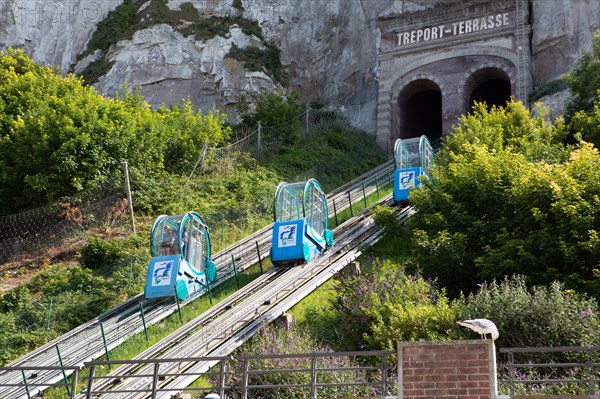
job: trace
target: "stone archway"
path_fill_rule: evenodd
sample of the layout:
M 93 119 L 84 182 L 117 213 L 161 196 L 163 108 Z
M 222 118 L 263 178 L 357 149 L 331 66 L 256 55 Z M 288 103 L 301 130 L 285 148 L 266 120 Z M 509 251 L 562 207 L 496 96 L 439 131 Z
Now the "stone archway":
M 450 2 L 412 12 L 394 12 L 379 18 L 380 42 L 378 50 L 379 76 L 377 115 L 377 141 L 383 149 L 392 150 L 395 139 L 424 134 L 438 137 L 448 133 L 461 116 L 469 112 L 474 101 L 482 101 L 489 105 L 503 105 L 513 96 L 525 103 L 527 90 L 531 84 L 530 65 L 531 43 L 525 39 L 530 31 L 530 21 L 527 8 L 522 7 L 525 0 L 501 0 L 486 2 L 475 0 L 464 0 L 460 2 Z M 438 126 L 441 113 L 441 134 Z

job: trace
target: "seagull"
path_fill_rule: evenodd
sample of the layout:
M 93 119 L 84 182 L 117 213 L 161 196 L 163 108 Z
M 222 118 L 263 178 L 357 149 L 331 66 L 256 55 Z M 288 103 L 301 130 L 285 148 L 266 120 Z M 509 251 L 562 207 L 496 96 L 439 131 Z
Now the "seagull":
M 474 319 L 472 320 L 464 320 L 457 323 L 462 326 L 466 327 L 480 334 L 482 339 L 486 339 L 486 334 L 491 334 L 492 340 L 496 340 L 499 336 L 498 330 L 495 324 L 491 321 L 487 319 Z

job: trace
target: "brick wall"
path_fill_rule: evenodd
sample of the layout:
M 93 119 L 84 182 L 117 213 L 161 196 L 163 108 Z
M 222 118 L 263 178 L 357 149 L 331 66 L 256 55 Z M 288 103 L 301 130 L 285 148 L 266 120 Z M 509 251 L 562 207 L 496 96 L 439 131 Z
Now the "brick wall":
M 398 348 L 399 390 L 398 398 L 409 399 L 435 399 L 440 398 L 473 399 L 495 399 L 497 395 L 496 376 L 495 347 L 492 340 L 470 340 L 468 341 L 419 342 L 400 342 Z

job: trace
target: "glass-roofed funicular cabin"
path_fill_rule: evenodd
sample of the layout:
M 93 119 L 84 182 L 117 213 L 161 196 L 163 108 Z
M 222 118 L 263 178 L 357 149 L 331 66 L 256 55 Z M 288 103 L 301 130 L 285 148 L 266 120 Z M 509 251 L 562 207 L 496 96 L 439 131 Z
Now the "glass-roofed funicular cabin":
M 434 160 L 434 154 L 433 149 L 427 137 L 423 134 L 422 136 L 408 139 L 398 139 L 395 144 L 394 151 L 394 161 L 395 165 L 393 197 L 396 202 L 407 201 L 411 189 L 420 186 L 419 176 L 423 175 L 427 176 Z
M 326 196 L 318 182 L 314 178 L 307 181 L 292 183 L 281 183 L 276 189 L 274 201 L 274 216 L 275 222 L 273 228 L 272 238 L 271 259 L 274 265 L 291 265 L 306 262 L 333 244 L 333 234 L 328 228 L 328 212 Z
M 207 290 L 209 284 L 215 282 L 217 273 L 215 265 L 211 260 L 211 248 L 208 228 L 200 216 L 195 212 L 187 212 L 186 214 L 174 216 L 162 215 L 154 222 L 150 239 L 151 255 L 144 292 L 145 298 L 164 297 L 177 295 L 178 299 L 184 300 L 200 294 Z

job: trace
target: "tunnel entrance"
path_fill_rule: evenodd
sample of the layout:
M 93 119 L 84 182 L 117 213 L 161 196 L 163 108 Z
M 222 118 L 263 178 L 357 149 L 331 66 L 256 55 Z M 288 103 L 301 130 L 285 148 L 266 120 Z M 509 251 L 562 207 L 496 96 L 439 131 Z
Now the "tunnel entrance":
M 504 106 L 510 101 L 511 93 L 511 86 L 509 77 L 503 70 L 494 68 L 485 68 L 474 73 L 470 78 L 465 89 L 465 93 L 470 93 L 466 109 L 470 112 L 475 102 L 485 102 L 489 110 L 493 106 Z
M 399 97 L 400 123 L 399 138 L 406 139 L 426 135 L 431 142 L 435 142 L 442 137 L 442 97 L 440 88 L 436 83 L 430 80 L 422 79 L 410 83 L 401 93 Z

